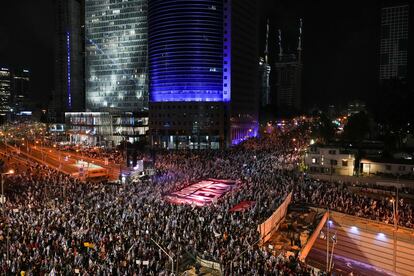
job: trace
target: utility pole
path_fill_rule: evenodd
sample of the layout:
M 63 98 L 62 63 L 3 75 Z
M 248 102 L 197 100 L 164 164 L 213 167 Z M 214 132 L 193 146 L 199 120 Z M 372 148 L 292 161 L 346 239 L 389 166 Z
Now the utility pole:
M 332 247 L 330 259 L 329 269 L 328 273 L 330 273 L 333 267 L 333 254 L 335 245 L 337 241 L 336 240 L 337 236 L 336 234 L 338 233 L 334 232 L 336 233 L 332 236 L 336 238 L 334 239 L 332 239 Z
M 326 241 L 327 239 L 326 248 L 326 271 L 328 274 L 329 270 L 329 217 L 330 219 L 329 213 L 329 209 L 327 209 L 328 214 L 327 223 L 326 221 L 327 225 L 327 232 Z
M 167 255 L 171 262 L 171 272 L 173 276 L 174 274 L 174 261 L 172 257 L 172 256 L 169 255 L 155 240 L 150 237 L 150 238 L 162 251 L 165 255 Z
M 393 269 L 395 273 L 396 271 L 396 252 L 397 248 L 396 241 L 396 232 L 397 228 L 396 219 L 396 210 L 395 206 L 396 202 L 395 199 L 391 199 L 391 200 L 393 207 L 393 218 L 394 222 L 393 239 Z

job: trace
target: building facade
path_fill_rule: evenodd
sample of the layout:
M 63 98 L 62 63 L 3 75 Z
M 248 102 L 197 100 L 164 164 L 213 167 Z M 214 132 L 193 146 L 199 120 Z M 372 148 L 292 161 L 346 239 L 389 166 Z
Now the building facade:
M 414 161 L 405 159 L 391 159 L 373 158 L 368 159 L 362 159 L 360 163 L 360 172 L 364 175 L 371 176 L 369 175 L 386 176 L 406 176 L 411 178 L 414 177 Z
M 257 111 L 258 105 L 257 86 L 257 70 L 256 5 L 250 1 L 210 0 L 196 1 L 149 0 L 148 20 L 150 91 L 150 126 L 153 145 L 168 148 L 217 148 L 236 143 L 257 133 Z
M 148 110 L 147 37 L 147 0 L 114 1 L 106 0 L 102 1 L 86 0 L 85 5 L 85 24 L 86 64 L 86 110 L 98 112 L 106 108 L 110 108 L 119 112 L 139 112 Z
M 34 108 L 30 104 L 29 98 L 30 94 L 30 71 L 26 69 L 20 70 L 14 70 L 13 75 L 12 99 L 12 106 L 13 112 L 18 114 L 24 111 L 30 111 Z
M 144 139 L 148 132 L 148 78 L 147 23 L 147 0 L 113 1 L 107 0 L 101 1 L 85 0 L 85 80 L 86 84 L 85 91 L 86 112 L 67 112 L 65 120 L 70 129 L 72 142 L 80 142 L 95 145 L 103 145 L 112 146 L 126 140 L 132 143 Z M 85 129 L 89 132 L 86 136 Z
M 260 103 L 260 107 L 263 108 L 271 104 L 270 83 L 270 75 L 271 69 L 270 65 L 266 62 L 264 58 L 260 58 L 259 61 L 259 75 L 260 95 L 261 99 Z
M 409 5 L 400 5 L 398 6 L 391 6 L 382 8 L 381 13 L 381 29 L 380 52 L 380 61 L 379 76 L 380 80 L 399 79 L 407 79 L 408 63 L 408 48 L 409 20 Z
M 260 107 L 263 108 L 271 104 L 270 91 L 270 76 L 271 68 L 269 64 L 268 57 L 269 52 L 268 49 L 269 27 L 269 20 L 267 20 L 266 29 L 266 38 L 265 43 L 264 58 L 259 58 L 259 81 L 260 89 L 259 87 L 260 95 Z
M 53 3 L 55 17 L 54 44 L 54 87 L 49 108 L 49 120 L 52 122 L 64 122 L 64 112 L 83 111 L 85 107 L 84 98 L 84 50 L 83 27 L 83 0 L 54 0 Z
M 301 109 L 302 78 L 302 71 L 303 67 L 302 60 L 302 20 L 300 20 L 298 46 L 296 51 L 289 53 L 283 52 L 282 41 L 282 35 L 281 30 L 278 31 L 279 51 L 278 58 L 275 64 L 275 81 L 276 99 L 275 104 L 279 114 L 283 116 L 298 113 Z
M 12 82 L 12 74 L 10 69 L 8 68 L 4 67 L 0 68 L 0 117 L 1 115 L 4 119 L 10 111 Z
M 125 141 L 132 143 L 139 140 L 146 135 L 149 129 L 148 117 L 148 113 L 142 113 L 122 112 L 118 113 L 110 112 L 67 112 L 65 115 L 65 123 L 71 128 L 66 132 L 69 134 L 70 142 L 76 144 L 95 145 L 112 147 L 119 144 L 120 142 Z
M 4 116 L 4 120 L 8 119 L 9 120 L 15 118 L 15 115 L 24 115 L 31 114 L 32 106 L 30 106 L 30 102 L 29 98 L 30 94 L 30 71 L 26 69 L 14 69 L 3 67 L 0 70 L 0 116 Z
M 331 174 L 346 175 L 350 176 L 354 175 L 354 171 L 355 155 L 347 150 L 336 147 L 324 146 L 318 146 L 314 145 L 309 147 L 304 157 L 304 163 L 308 172 L 314 173 Z
M 278 111 L 283 114 L 288 114 L 294 112 L 299 111 L 301 107 L 301 87 L 302 65 L 298 60 L 296 56 L 292 54 L 283 56 L 283 58 L 276 62 L 275 67 L 276 79 L 277 79 L 275 87 L 276 87 L 276 104 Z

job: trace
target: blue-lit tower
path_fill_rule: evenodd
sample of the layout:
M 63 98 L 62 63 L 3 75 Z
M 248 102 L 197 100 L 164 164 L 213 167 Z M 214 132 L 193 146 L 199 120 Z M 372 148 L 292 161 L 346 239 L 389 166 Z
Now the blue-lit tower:
M 54 87 L 48 113 L 50 122 L 64 122 L 64 113 L 70 111 L 82 111 L 84 108 L 84 53 L 83 27 L 83 4 L 82 0 L 53 0 L 54 16 Z
M 238 1 L 222 0 L 150 0 L 148 6 L 148 37 L 150 108 L 150 124 L 153 145 L 170 148 L 218 148 L 237 143 L 256 133 L 257 117 L 257 94 L 255 90 L 257 78 L 257 55 L 256 22 L 256 4 L 246 0 Z M 243 28 L 244 32 L 235 29 L 237 23 L 237 28 Z M 232 37 L 235 33 L 241 37 Z M 242 44 L 234 44 L 235 40 Z

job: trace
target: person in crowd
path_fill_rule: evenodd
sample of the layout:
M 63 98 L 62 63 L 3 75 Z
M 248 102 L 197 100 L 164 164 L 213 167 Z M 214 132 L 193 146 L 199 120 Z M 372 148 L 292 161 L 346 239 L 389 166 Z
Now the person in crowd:
M 83 182 L 40 164 L 30 163 L 19 173 L 7 177 L 6 201 L 4 205 L 0 223 L 0 274 L 15 275 L 24 271 L 25 275 L 169 275 L 171 265 L 170 256 L 178 266 L 187 258 L 201 257 L 221 264 L 224 275 L 314 275 L 313 270 L 293 257 L 287 258 L 276 257 L 259 245 L 260 237 L 257 226 L 268 218 L 292 191 L 294 202 L 318 206 L 366 218 L 393 223 L 392 205 L 386 197 L 379 200 L 353 193 L 344 186 L 305 178 L 295 170 L 301 157 L 297 149 L 304 147 L 307 137 L 298 130 L 258 139 L 251 139 L 236 147 L 227 150 L 173 151 L 158 151 L 155 163 L 156 174 L 147 180 L 121 186 L 100 182 Z M 239 185 L 210 205 L 201 207 L 172 204 L 164 199 L 166 195 L 206 178 L 228 179 L 237 180 Z M 412 206 L 405 202 L 399 202 L 398 224 L 413 228 Z M 243 212 L 229 212 L 231 208 L 242 201 L 254 201 L 255 205 Z M 114 161 L 118 162 L 116 151 L 90 153 L 93 157 L 114 156 Z

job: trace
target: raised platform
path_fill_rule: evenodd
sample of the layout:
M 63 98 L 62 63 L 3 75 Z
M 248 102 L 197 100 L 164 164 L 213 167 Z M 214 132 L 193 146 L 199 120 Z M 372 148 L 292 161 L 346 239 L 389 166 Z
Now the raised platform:
M 229 180 L 207 179 L 193 184 L 186 187 L 178 191 L 169 194 L 164 198 L 169 202 L 175 204 L 190 204 L 198 206 L 203 206 L 211 204 L 223 195 L 232 189 L 236 186 L 236 181 Z
M 108 176 L 107 170 L 100 166 L 95 164 L 83 161 L 76 161 L 68 166 L 75 167 L 77 171 L 74 173 L 72 173 L 72 176 L 77 177 L 97 178 L 106 177 Z

